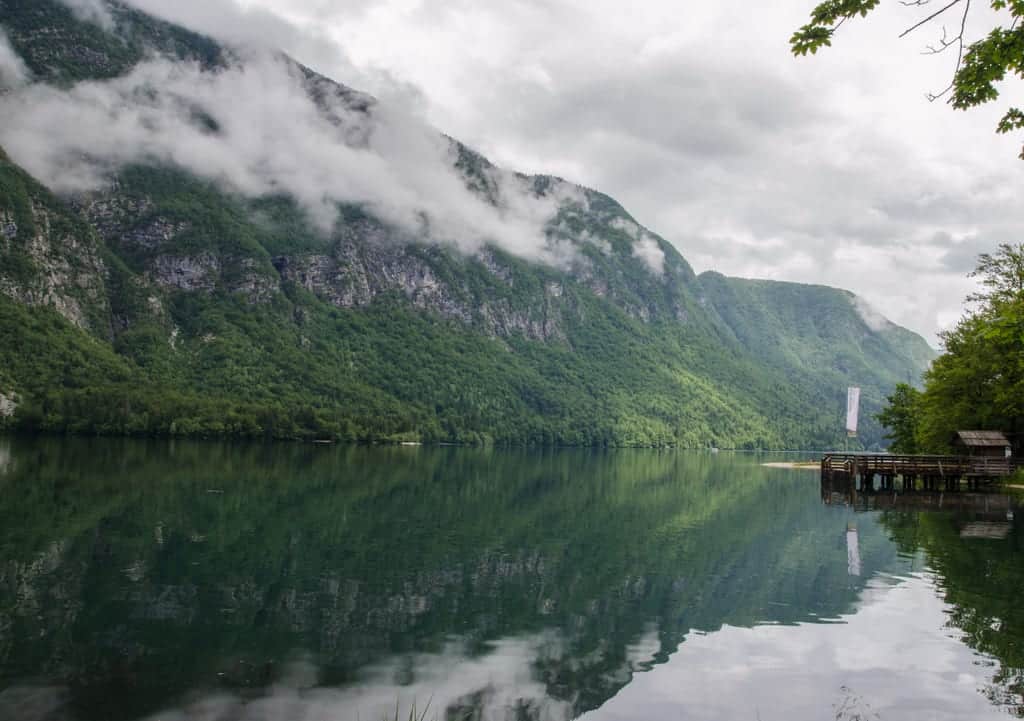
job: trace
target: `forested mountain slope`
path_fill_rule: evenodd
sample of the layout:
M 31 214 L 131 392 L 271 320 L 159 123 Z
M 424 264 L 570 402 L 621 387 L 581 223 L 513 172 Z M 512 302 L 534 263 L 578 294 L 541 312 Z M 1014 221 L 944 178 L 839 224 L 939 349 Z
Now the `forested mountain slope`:
M 370 98 L 278 55 L 257 57 L 111 2 L 105 20 L 78 17 L 55 0 L 0 0 L 0 22 L 19 65 L 0 76 L 17 78 L 1 96 L 0 165 L 0 417 L 22 429 L 135 434 L 295 436 L 473 442 L 752 447 L 825 447 L 839 442 L 846 385 L 864 386 L 868 417 L 896 381 L 916 380 L 932 354 L 919 336 L 864 315 L 853 295 L 833 289 L 697 276 L 671 244 L 639 225 L 614 199 L 560 179 L 503 172 L 475 152 L 432 131 L 420 138 Z M 879 428 L 868 420 L 862 439 L 868 446 L 881 443 Z M 240 142 L 254 129 L 264 133 L 256 151 Z M 111 120 L 90 136 L 89 118 Z M 127 133 L 122 117 L 141 118 Z
M 861 387 L 864 401 L 870 409 L 881 405 L 896 383 L 919 383 L 919 374 L 913 369 L 924 368 L 935 356 L 935 352 L 920 336 L 892 323 L 852 293 L 823 286 L 725 277 L 715 271 L 700 274 L 702 289 L 734 337 L 759 364 L 783 373 L 795 383 L 804 383 L 817 389 L 821 403 L 828 404 L 837 389 L 848 383 Z M 871 439 L 881 431 L 872 414 L 861 414 L 861 427 Z

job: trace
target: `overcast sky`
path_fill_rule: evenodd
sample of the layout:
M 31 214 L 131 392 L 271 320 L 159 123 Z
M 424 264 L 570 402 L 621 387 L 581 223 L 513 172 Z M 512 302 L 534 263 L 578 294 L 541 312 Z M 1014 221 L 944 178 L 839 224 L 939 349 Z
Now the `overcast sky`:
M 809 58 L 793 59 L 788 49 L 789 34 L 804 21 L 815 0 L 781 0 L 771 3 L 560 0 L 131 0 L 134 4 L 216 35 L 274 43 L 334 79 L 411 107 L 433 125 L 476 148 L 502 166 L 531 173 L 552 173 L 611 194 L 644 225 L 671 241 L 698 270 L 714 269 L 732 275 L 821 283 L 852 289 L 893 320 L 936 342 L 935 332 L 959 318 L 976 254 L 1022 238 L 1020 138 L 994 134 L 1002 103 L 962 113 L 924 96 L 949 84 L 953 56 L 926 57 L 921 51 L 939 36 L 939 26 L 928 27 L 901 41 L 896 36 L 922 13 L 891 0 L 871 16 L 842 28 L 833 47 Z M 967 28 L 971 38 L 986 32 L 988 18 L 978 15 Z

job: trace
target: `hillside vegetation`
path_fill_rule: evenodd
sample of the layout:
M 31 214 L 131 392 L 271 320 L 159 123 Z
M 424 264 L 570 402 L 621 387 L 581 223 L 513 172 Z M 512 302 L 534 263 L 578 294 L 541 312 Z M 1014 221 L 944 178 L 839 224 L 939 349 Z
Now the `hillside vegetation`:
M 613 198 L 550 176 L 508 178 L 479 154 L 451 140 L 453 163 L 468 188 L 497 207 L 503 202 L 497 179 L 521 185 L 530 198 L 561 203 L 545 230 L 549 247 L 564 253 L 565 262 L 542 262 L 486 241 L 471 251 L 414 234 L 359 203 L 339 203 L 336 223 L 324 229 L 289 192 L 246 194 L 165 161 L 121 164 L 99 189 L 56 195 L 19 165 L 17 147 L 0 153 L 0 395 L 14 411 L 0 422 L 21 430 L 84 433 L 526 444 L 715 446 L 749 448 L 827 447 L 841 442 L 846 385 L 865 388 L 863 444 L 874 447 L 883 441 L 873 415 L 896 382 L 917 380 L 934 353 L 918 335 L 866 316 L 853 294 L 824 287 L 732 279 L 711 272 L 698 277 L 671 244 L 639 225 Z M 0 0 L 0 24 L 36 82 L 69 89 L 77 82 L 118 77 L 154 55 L 195 64 L 208 74 L 240 61 L 216 42 L 112 2 L 113 29 L 78 19 L 53 0 Z M 373 100 L 284 59 L 326 114 L 341 106 L 354 115 L 372 117 Z M 189 110 L 214 138 L 222 121 L 202 108 Z

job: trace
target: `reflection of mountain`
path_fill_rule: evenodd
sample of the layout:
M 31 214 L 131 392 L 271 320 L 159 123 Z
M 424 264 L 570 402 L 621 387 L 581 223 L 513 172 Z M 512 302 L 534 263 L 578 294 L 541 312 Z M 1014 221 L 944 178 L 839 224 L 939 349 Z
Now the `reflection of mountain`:
M 598 706 L 629 681 L 635 671 L 663 661 L 692 630 L 827 618 L 849 610 L 864 582 L 847 574 L 845 508 L 822 508 L 804 476 L 768 471 L 744 457 L 648 452 L 497 452 L 460 449 L 357 448 L 81 441 L 16 442 L 0 485 L 9 500 L 0 513 L 0 683 L 27 678 L 68 687 L 69 706 L 79 718 L 135 718 L 176 702 L 189 690 L 258 689 L 291 673 L 296 652 L 306 652 L 322 688 L 372 680 L 393 696 L 403 685 L 427 691 L 444 684 L 465 710 L 496 702 L 533 718 L 556 707 L 571 715 Z M 864 578 L 899 563 L 895 548 L 870 518 L 857 519 Z M 482 685 L 455 689 L 451 670 L 457 667 Z M 522 670 L 506 687 L 496 686 L 497 666 Z
M 923 549 L 939 577 L 946 601 L 953 607 L 948 622 L 964 633 L 964 641 L 974 649 L 999 661 L 992 681 L 983 691 L 993 703 L 1003 706 L 1016 716 L 1024 717 L 1024 609 L 1019 596 L 1024 586 L 1024 536 L 1016 523 L 1010 523 L 1006 537 L 1000 540 L 961 533 L 976 515 L 926 513 L 913 514 L 893 510 L 884 512 L 880 518 L 902 550 Z M 982 513 L 976 517 L 989 518 L 988 514 Z

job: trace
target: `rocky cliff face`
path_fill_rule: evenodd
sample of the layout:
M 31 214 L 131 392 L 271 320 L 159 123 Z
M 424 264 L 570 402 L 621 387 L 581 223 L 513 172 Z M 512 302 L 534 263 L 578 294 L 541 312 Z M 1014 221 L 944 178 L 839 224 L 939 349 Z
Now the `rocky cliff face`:
M 4 262 L 4 270 L 0 272 L 0 293 L 26 305 L 51 307 L 76 326 L 103 334 L 106 330 L 104 320 L 109 314 L 109 306 L 104 279 L 106 272 L 100 247 L 88 228 L 77 222 L 60 206 L 58 201 L 26 178 L 0 158 L 0 173 L 21 192 L 11 193 L 7 207 L 0 207 L 0 257 Z
M 105 432 L 266 434 L 479 441 L 719 445 L 749 447 L 827 445 L 845 384 L 867 386 L 876 405 L 893 381 L 919 376 L 928 352 L 903 352 L 921 339 L 888 327 L 875 331 L 831 288 L 795 293 L 804 300 L 770 308 L 781 296 L 698 276 L 671 245 L 634 221 L 614 199 L 557 178 L 506 173 L 455 140 L 432 135 L 426 146 L 438 152 L 453 193 L 478 215 L 503 222 L 501 233 L 453 237 L 415 207 L 391 214 L 379 203 L 331 202 L 333 224 L 314 219 L 309 204 L 274 184 L 256 193 L 149 156 L 103 168 L 103 187 L 55 196 L 0 152 L 0 295 L 19 307 L 51 308 L 92 340 L 0 306 L 0 334 L 9 340 L 0 360 L 14 370 L 2 380 L 36 424 L 84 413 L 71 427 Z M 107 5 L 113 25 L 84 22 L 55 0 L 0 0 L 0 23 L 36 81 L 66 87 L 83 79 L 122 78 L 144 58 L 163 57 L 162 68 L 184 58 L 198 83 L 237 77 L 241 54 L 114 2 Z M 304 96 L 312 125 L 355 153 L 380 153 L 375 100 L 290 61 L 277 59 L 291 91 Z M 207 139 L 221 132 L 217 118 L 154 86 L 153 97 Z M 835 311 L 839 335 L 805 334 L 797 312 L 808 303 Z M 185 407 L 136 397 L 140 390 L 190 398 Z M 109 387 L 113 376 L 118 401 L 68 399 Z M 213 400 L 254 404 L 234 415 L 208 405 Z M 36 406 L 55 393 L 61 412 L 43 411 Z M 279 403 L 296 415 L 282 429 Z
M 530 303 L 520 303 L 470 287 L 469 281 L 436 265 L 470 264 L 486 277 L 488 286 L 513 289 L 517 276 L 498 253 L 486 248 L 470 258 L 420 245 L 412 238 L 367 217 L 343 225 L 325 241 L 325 253 L 298 252 L 270 257 L 271 273 L 264 258 L 241 255 L 224 255 L 209 249 L 209 242 L 189 242 L 189 234 L 201 234 L 190 221 L 164 215 L 151 198 L 126 194 L 116 182 L 108 192 L 70 199 L 73 207 L 108 246 L 130 261 L 140 272 L 140 279 L 163 292 L 213 293 L 218 290 L 243 296 L 249 303 L 267 303 L 282 292 L 282 284 L 294 284 L 337 308 L 363 308 L 392 293 L 407 299 L 413 307 L 479 328 L 495 338 L 518 334 L 534 340 L 564 339 L 561 317 L 566 310 L 559 302 L 563 291 L 562 280 L 549 280 Z M 582 281 L 600 296 L 606 295 L 609 283 L 591 270 Z
M 422 249 L 411 246 L 398 246 L 378 240 L 374 231 L 346 244 L 339 244 L 332 255 L 278 256 L 273 261 L 283 281 L 296 284 L 336 307 L 357 308 L 368 306 L 383 295 L 396 294 L 405 297 L 415 308 L 482 329 L 493 337 L 521 336 L 533 340 L 565 340 L 561 314 L 566 311 L 558 301 L 562 296 L 562 285 L 555 280 L 546 284 L 538 303 L 528 308 L 508 298 L 475 295 L 465 282 L 456 284 L 441 278 Z M 481 257 L 462 260 L 487 269 L 492 283 L 511 287 L 512 278 L 488 250 Z

